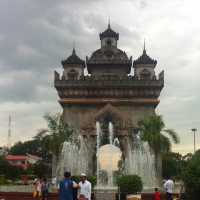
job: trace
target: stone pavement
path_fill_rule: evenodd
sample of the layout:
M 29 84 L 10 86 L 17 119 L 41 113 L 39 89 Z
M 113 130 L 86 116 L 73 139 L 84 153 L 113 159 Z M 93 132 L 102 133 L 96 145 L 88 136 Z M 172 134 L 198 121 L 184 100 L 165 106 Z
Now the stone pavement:
M 32 193 L 22 192 L 0 192 L 0 200 L 34 200 L 33 195 L 32 197 Z M 152 200 L 153 198 L 153 193 L 142 193 L 141 195 L 141 199 L 144 200 Z M 58 194 L 56 193 L 50 193 L 48 200 L 58 200 Z M 165 200 L 165 196 L 163 193 L 162 196 L 161 200 Z M 176 196 L 177 196 L 177 194 L 173 195 Z M 126 199 L 122 199 L 120 200 L 124 200 Z M 109 198 L 108 200 L 110 200 Z

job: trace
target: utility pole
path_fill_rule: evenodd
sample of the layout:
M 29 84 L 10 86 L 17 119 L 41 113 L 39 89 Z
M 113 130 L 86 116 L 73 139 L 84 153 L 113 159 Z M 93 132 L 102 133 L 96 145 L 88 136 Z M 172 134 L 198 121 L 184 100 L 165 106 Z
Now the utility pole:
M 194 154 L 196 151 L 196 134 L 197 128 L 193 128 L 191 129 L 194 135 Z
M 7 148 L 10 149 L 11 145 L 11 117 L 9 114 L 8 127 L 8 135 Z

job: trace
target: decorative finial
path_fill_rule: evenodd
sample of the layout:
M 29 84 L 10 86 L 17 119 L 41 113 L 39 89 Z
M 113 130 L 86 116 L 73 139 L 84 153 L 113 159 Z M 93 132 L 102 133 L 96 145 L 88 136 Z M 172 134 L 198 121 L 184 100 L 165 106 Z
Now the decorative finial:
M 108 29 L 112 28 L 110 26 L 110 16 L 108 19 Z
M 73 49 L 72 54 L 75 55 L 76 54 L 75 47 L 75 42 L 73 40 Z
M 146 54 L 146 49 L 145 42 L 145 38 L 144 40 L 144 45 L 143 50 L 143 54 Z

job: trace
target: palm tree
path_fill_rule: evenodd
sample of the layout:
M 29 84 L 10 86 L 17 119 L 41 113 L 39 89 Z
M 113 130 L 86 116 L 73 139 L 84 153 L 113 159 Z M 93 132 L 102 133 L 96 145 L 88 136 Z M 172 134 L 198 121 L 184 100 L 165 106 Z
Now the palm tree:
M 179 138 L 177 134 L 174 130 L 170 129 L 165 129 L 165 125 L 163 121 L 162 116 L 158 115 L 152 115 L 140 121 L 139 122 L 138 124 L 141 131 L 141 139 L 144 141 L 148 142 L 149 145 L 152 150 L 154 151 L 155 155 L 155 163 L 157 171 L 160 171 L 161 169 L 161 161 L 160 156 L 164 155 L 163 154 L 171 151 L 172 142 L 176 144 L 179 143 Z
M 42 129 L 37 135 L 38 138 L 41 138 L 43 144 L 48 151 L 51 152 L 52 156 L 52 177 L 54 177 L 56 173 L 56 164 L 58 163 L 59 155 L 61 151 L 62 147 L 62 145 L 65 141 L 69 141 L 72 140 L 72 136 L 73 130 L 68 124 L 64 122 L 62 116 L 59 114 L 52 115 L 46 114 L 44 117 L 47 123 L 47 129 Z M 46 133 L 48 134 L 43 134 Z

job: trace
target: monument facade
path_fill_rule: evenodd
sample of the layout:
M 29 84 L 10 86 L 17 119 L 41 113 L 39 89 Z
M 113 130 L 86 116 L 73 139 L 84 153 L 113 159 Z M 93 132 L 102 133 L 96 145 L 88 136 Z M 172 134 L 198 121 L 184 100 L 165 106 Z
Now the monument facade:
M 138 121 L 148 116 L 155 114 L 155 109 L 159 102 L 159 96 L 164 84 L 164 73 L 163 71 L 157 76 L 155 72 L 157 61 L 148 56 L 145 47 L 140 57 L 132 61 L 132 57 L 129 58 L 125 52 L 118 47 L 119 34 L 112 30 L 109 24 L 106 30 L 99 35 L 101 44 L 100 48 L 92 53 L 92 55 L 84 60 L 79 58 L 74 48 L 71 55 L 67 59 L 62 61 L 63 71 L 62 75 L 56 72 L 54 82 L 59 98 L 59 102 L 63 109 L 63 115 L 65 122 L 74 128 L 74 144 L 67 142 L 63 145 L 63 150 L 60 157 L 61 162 L 57 170 L 57 174 L 61 174 L 64 170 L 68 169 L 74 174 L 79 174 L 82 172 L 92 175 L 96 174 L 97 166 L 96 162 L 97 144 L 100 146 L 116 142 L 122 153 L 122 163 L 119 169 L 125 174 L 137 174 L 143 178 L 144 186 L 149 187 L 157 186 L 160 172 L 156 172 L 154 154 L 147 144 L 140 140 L 138 130 Z M 100 134 L 100 140 L 97 142 L 97 128 L 101 129 Z M 88 74 L 83 73 L 86 70 Z

